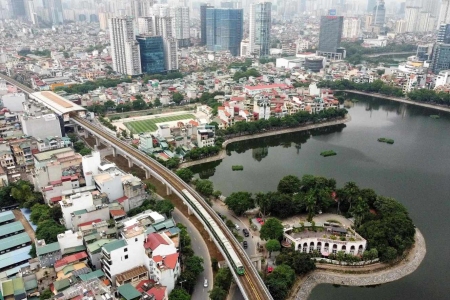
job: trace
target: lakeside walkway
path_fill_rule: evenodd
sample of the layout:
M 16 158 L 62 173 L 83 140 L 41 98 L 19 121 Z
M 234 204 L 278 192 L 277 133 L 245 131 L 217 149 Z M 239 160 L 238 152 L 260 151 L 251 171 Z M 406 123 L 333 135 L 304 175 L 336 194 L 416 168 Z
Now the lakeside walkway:
M 351 286 L 365 286 L 382 284 L 394 281 L 402 278 L 414 272 L 422 262 L 426 254 L 426 244 L 423 236 L 420 231 L 416 227 L 415 243 L 405 259 L 396 265 L 377 271 L 370 270 L 364 274 L 352 274 L 320 270 L 315 270 L 298 284 L 300 287 L 295 296 L 289 299 L 302 300 L 307 300 L 314 287 L 320 284 L 333 284 Z M 354 272 L 359 272 L 364 271 L 360 268 L 354 268 Z
M 362 95 L 375 97 L 390 100 L 408 104 L 413 105 L 429 108 L 437 110 L 446 112 L 450 112 L 450 107 L 437 105 L 413 101 L 405 98 L 394 97 L 381 94 L 377 93 L 370 93 L 353 90 L 336 90 L 336 92 L 344 92 L 357 94 Z
M 195 165 L 221 160 L 226 157 L 226 150 L 227 145 L 235 142 L 265 137 L 283 134 L 309 130 L 319 128 L 331 126 L 336 125 L 343 124 L 351 120 L 351 117 L 348 113 L 345 118 L 333 121 L 326 122 L 313 124 L 305 126 L 296 127 L 270 131 L 255 134 L 251 135 L 244 135 L 231 138 L 225 141 L 222 145 L 222 150 L 216 155 L 198 160 L 190 161 L 180 164 L 179 168 L 187 168 Z

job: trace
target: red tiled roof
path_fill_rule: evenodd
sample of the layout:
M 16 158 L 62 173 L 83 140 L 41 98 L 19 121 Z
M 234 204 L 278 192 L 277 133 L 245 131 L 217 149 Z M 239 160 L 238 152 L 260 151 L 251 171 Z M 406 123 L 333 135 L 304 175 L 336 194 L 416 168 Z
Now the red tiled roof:
M 58 197 L 54 197 L 49 200 L 54 203 L 58 202 L 62 200 L 62 196 L 56 196 Z
M 70 181 L 71 180 L 71 176 L 62 176 L 61 179 L 62 182 Z
M 149 286 L 155 282 L 156 281 L 150 280 L 144 280 L 140 281 L 136 286 L 136 289 L 141 293 L 145 292 L 144 291 L 143 287 L 146 282 Z
M 153 295 L 155 300 L 161 300 L 165 299 L 166 291 L 166 287 L 162 286 L 158 286 L 157 288 L 156 286 L 147 291 L 148 296 L 149 295 Z
M 124 203 L 123 202 L 128 199 L 128 197 L 126 196 L 124 196 L 116 200 L 120 203 Z
M 122 209 L 118 210 L 110 210 L 110 214 L 114 217 L 117 217 L 126 215 L 126 212 Z
M 157 255 L 159 256 L 154 256 L 153 259 L 156 262 L 163 262 L 164 266 L 169 267 L 167 268 L 173 269 L 175 268 L 178 261 L 179 254 L 177 253 L 173 253 L 175 254 L 166 255 L 164 259 L 163 256 Z
M 62 259 L 55 262 L 54 267 L 59 267 L 75 262 L 82 260 L 88 257 L 85 251 L 84 251 L 62 258 Z
M 101 219 L 96 219 L 94 220 L 85 222 L 78 225 L 78 227 L 89 225 L 91 225 L 93 223 L 98 223 L 102 221 Z
M 156 233 L 152 233 L 148 235 L 146 240 L 148 240 L 144 243 L 144 247 L 147 249 L 149 249 L 149 248 L 153 250 L 155 249 L 162 244 L 167 245 L 168 245 L 168 242 L 159 234 Z
M 280 88 L 288 88 L 288 85 L 284 84 L 271 84 L 269 85 L 265 85 L 249 86 L 245 86 L 246 89 L 251 90 L 269 89 Z
M 53 185 L 57 185 L 62 183 L 62 181 L 61 180 L 57 180 L 55 181 L 51 181 L 50 184 Z

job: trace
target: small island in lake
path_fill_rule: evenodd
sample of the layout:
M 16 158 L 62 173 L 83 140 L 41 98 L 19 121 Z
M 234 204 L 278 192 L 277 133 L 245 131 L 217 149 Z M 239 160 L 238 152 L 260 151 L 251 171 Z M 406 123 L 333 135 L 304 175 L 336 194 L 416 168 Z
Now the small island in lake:
M 380 142 L 383 142 L 389 144 L 394 144 L 394 140 L 393 139 L 383 138 L 378 138 L 379 143 Z
M 441 117 L 438 115 L 431 115 L 429 116 L 433 119 L 438 119 Z
M 337 153 L 333 150 L 326 150 L 328 151 L 324 151 L 319 154 L 324 157 L 325 157 L 337 155 Z
M 236 165 L 232 166 L 232 171 L 241 171 L 245 168 L 241 165 Z

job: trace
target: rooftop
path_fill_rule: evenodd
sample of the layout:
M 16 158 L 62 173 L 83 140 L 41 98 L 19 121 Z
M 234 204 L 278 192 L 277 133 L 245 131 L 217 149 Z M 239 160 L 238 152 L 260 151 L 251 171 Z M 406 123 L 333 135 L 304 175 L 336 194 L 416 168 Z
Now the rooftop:
M 126 284 L 118 287 L 118 291 L 120 294 L 122 296 L 127 300 L 137 299 L 141 297 L 141 293 L 134 287 L 129 283 Z
M 147 241 L 145 242 L 144 247 L 147 249 L 155 250 L 156 248 L 162 244 L 166 245 L 170 245 L 169 244 L 160 234 L 156 233 L 150 233 L 147 237 Z
M 102 247 L 105 251 L 109 253 L 113 251 L 121 248 L 126 246 L 127 244 L 125 240 L 121 239 L 122 240 L 115 240 L 109 243 L 102 246 Z
M 39 247 L 36 248 L 36 252 L 38 256 L 44 255 L 49 253 L 58 251 L 60 250 L 60 246 L 58 242 L 53 242 L 55 243 L 52 243 Z
M 15 217 L 12 211 L 8 211 L 4 212 L 1 212 L 0 215 L 0 223 L 3 223 L 8 221 L 16 219 L 15 218 Z
M 34 154 L 35 159 L 39 161 L 43 161 L 48 160 L 54 158 L 55 155 L 72 151 L 74 150 L 68 147 L 67 148 L 63 148 L 47 151 Z
M 31 242 L 30 238 L 26 232 L 24 232 L 19 234 L 2 239 L 0 245 L 0 252 L 9 249 L 19 246 L 23 244 Z
M 30 96 L 35 99 L 42 103 L 47 107 L 55 112 L 60 115 L 68 113 L 75 111 L 85 111 L 86 109 L 62 97 L 55 93 L 48 91 L 39 92 L 33 93 Z
M 25 229 L 20 221 L 16 221 L 16 222 L 9 223 L 2 226 L 0 226 L 0 236 L 3 236 L 11 234 L 19 231 L 23 231 Z

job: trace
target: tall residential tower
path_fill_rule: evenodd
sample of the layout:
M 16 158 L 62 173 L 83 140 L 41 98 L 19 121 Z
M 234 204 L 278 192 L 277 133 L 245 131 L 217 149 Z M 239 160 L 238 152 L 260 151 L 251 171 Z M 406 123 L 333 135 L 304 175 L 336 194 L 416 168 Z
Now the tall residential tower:
M 259 2 L 251 5 L 250 12 L 249 30 L 250 50 L 251 54 L 255 54 L 261 56 L 268 56 L 270 53 L 270 41 L 271 19 L 271 14 L 272 4 L 269 2 Z
M 129 75 L 138 75 L 142 73 L 141 66 L 141 62 L 139 45 L 135 39 L 133 28 L 133 19 L 128 17 L 118 17 L 109 19 L 109 25 L 111 48 L 111 53 L 113 66 L 113 70 L 119 73 Z
M 208 8 L 206 11 L 206 24 L 207 32 L 206 37 L 207 49 L 211 51 L 222 51 L 229 50 L 233 56 L 238 56 L 240 53 L 240 45 L 243 35 L 243 9 L 215 8 Z

